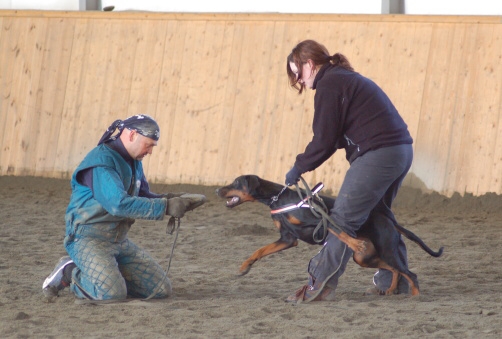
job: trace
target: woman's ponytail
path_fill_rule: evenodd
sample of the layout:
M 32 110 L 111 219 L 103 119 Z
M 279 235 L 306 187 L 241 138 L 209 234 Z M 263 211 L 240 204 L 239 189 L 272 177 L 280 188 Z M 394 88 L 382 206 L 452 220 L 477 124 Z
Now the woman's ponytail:
M 339 66 L 344 68 L 350 71 L 354 71 L 354 70 L 347 58 L 342 54 L 340 53 L 335 53 L 330 59 L 332 64 L 335 66 Z

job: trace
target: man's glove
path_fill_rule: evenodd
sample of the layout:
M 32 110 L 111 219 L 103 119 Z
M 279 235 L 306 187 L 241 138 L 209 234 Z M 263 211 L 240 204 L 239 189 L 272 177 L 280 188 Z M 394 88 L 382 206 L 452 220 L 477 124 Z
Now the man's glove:
M 207 201 L 205 196 L 200 194 L 191 194 L 185 193 L 178 197 L 174 197 L 167 200 L 166 214 L 177 218 L 181 218 L 184 216 L 185 212 L 190 211 L 202 205 Z
M 205 195 L 199 194 L 195 194 L 185 193 L 180 196 L 181 200 L 182 198 L 185 203 L 186 209 L 186 211 L 190 211 L 204 204 L 207 200 Z
M 172 216 L 176 218 L 181 218 L 184 216 L 187 206 L 185 202 L 182 198 L 178 197 L 173 197 L 175 198 L 168 199 L 167 202 L 166 214 Z
M 290 170 L 286 175 L 286 179 L 285 182 L 287 186 L 290 186 L 296 184 L 299 180 L 302 173 L 301 172 L 296 166 L 293 166 Z
M 162 197 L 164 197 L 168 199 L 168 200 L 175 197 L 180 197 L 185 194 L 187 193 L 184 192 L 181 192 L 177 193 L 170 193 L 162 194 Z

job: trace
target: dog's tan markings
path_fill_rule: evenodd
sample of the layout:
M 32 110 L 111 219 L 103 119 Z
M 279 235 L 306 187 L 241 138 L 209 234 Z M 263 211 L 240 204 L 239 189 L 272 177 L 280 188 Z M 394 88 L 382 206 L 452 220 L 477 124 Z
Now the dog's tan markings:
M 373 268 L 385 269 L 391 271 L 393 275 L 391 284 L 389 288 L 385 291 L 385 295 L 392 295 L 397 288 L 399 275 L 402 275 L 409 283 L 411 290 L 412 296 L 419 295 L 419 290 L 411 278 L 406 274 L 397 270 L 389 265 L 382 259 L 380 257 L 375 248 L 373 243 L 369 239 L 363 238 L 358 238 L 358 240 L 365 242 L 366 246 L 365 250 L 361 252 L 354 252 L 353 258 L 356 263 L 362 267 Z
M 257 250 L 241 265 L 240 270 L 240 275 L 244 275 L 248 273 L 254 263 L 265 256 L 275 253 L 288 248 L 293 247 L 298 245 L 298 241 L 296 240 L 291 244 L 283 242 L 277 241 L 268 245 L 264 246 Z
M 358 253 L 362 253 L 366 252 L 367 248 L 367 244 L 369 241 L 357 239 L 350 236 L 346 233 L 345 232 L 341 232 L 338 234 L 332 230 L 330 228 L 329 230 L 332 234 L 336 236 L 350 248 L 355 252 Z
M 416 296 L 420 294 L 418 288 L 410 277 L 405 273 L 400 272 L 397 270 L 393 268 L 388 265 L 381 265 L 383 266 L 378 268 L 383 268 L 388 270 L 392 272 L 393 276 L 392 277 L 392 281 L 390 287 L 385 291 L 385 295 L 393 295 L 397 289 L 398 285 L 398 279 L 400 275 L 404 277 L 409 283 L 412 296 Z
M 274 220 L 273 222 L 276 228 L 280 230 L 281 228 L 281 222 L 277 220 Z
M 292 224 L 297 225 L 301 224 L 301 221 L 297 218 L 291 215 L 288 215 L 287 218 L 288 222 L 290 222 Z
M 252 202 L 256 201 L 256 199 L 248 193 L 240 190 L 231 189 L 225 194 L 225 198 L 237 197 L 241 200 L 242 204 L 244 202 Z

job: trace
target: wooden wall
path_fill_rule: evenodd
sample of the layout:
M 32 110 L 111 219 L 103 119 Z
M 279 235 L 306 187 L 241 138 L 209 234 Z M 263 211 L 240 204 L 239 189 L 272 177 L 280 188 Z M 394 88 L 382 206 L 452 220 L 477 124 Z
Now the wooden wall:
M 288 86 L 285 70 L 285 58 L 295 44 L 306 38 L 320 40 L 332 53 L 343 52 L 358 71 L 376 81 L 387 92 L 406 121 L 414 138 L 415 161 L 404 184 L 449 195 L 455 192 L 479 195 L 489 192 L 502 193 L 502 17 L 370 15 L 196 14 L 181 14 L 133 12 L 76 12 L 0 11 L 0 175 L 27 175 L 67 178 L 113 120 L 139 113 L 152 115 L 161 125 L 161 139 L 152 157 L 143 160 L 150 182 L 216 185 L 227 183 L 240 174 L 252 173 L 282 183 L 297 153 L 302 152 L 311 137 L 313 91 L 300 96 Z M 311 184 L 321 181 L 336 194 L 348 167 L 342 150 L 315 171 L 305 176 Z

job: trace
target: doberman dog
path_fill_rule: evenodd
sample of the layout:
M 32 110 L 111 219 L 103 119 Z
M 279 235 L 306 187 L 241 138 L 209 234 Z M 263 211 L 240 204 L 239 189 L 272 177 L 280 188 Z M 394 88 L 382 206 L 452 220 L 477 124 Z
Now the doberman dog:
M 353 260 L 362 267 L 387 269 L 393 273 L 391 287 L 384 293 L 388 295 L 393 294 L 397 287 L 399 274 L 408 280 L 412 295 L 419 295 L 419 290 L 417 276 L 407 269 L 403 259 L 399 257 L 397 249 L 400 233 L 419 245 L 422 249 L 432 256 L 439 257 L 443 251 L 443 246 L 436 252 L 432 251 L 418 236 L 401 226 L 392 218 L 392 224 L 382 218 L 388 218 L 381 213 L 372 213 L 364 225 L 359 229 L 355 239 L 342 231 L 335 232 L 332 228 L 327 229 L 354 251 Z M 323 238 L 322 229 L 317 227 L 321 220 L 321 216 L 315 216 L 309 208 L 294 208 L 281 213 L 272 213 L 273 222 L 280 232 L 280 239 L 255 251 L 240 267 L 240 274 L 244 275 L 248 273 L 255 262 L 265 256 L 296 246 L 299 239 L 309 244 L 323 245 L 317 240 Z M 274 211 L 290 204 L 297 204 L 300 199 L 298 192 L 294 191 L 279 184 L 262 179 L 255 175 L 245 175 L 236 178 L 232 184 L 217 189 L 217 196 L 227 199 L 226 206 L 232 208 L 244 203 L 257 201 L 266 204 Z M 329 211 L 333 207 L 335 199 L 324 195 L 317 195 Z

